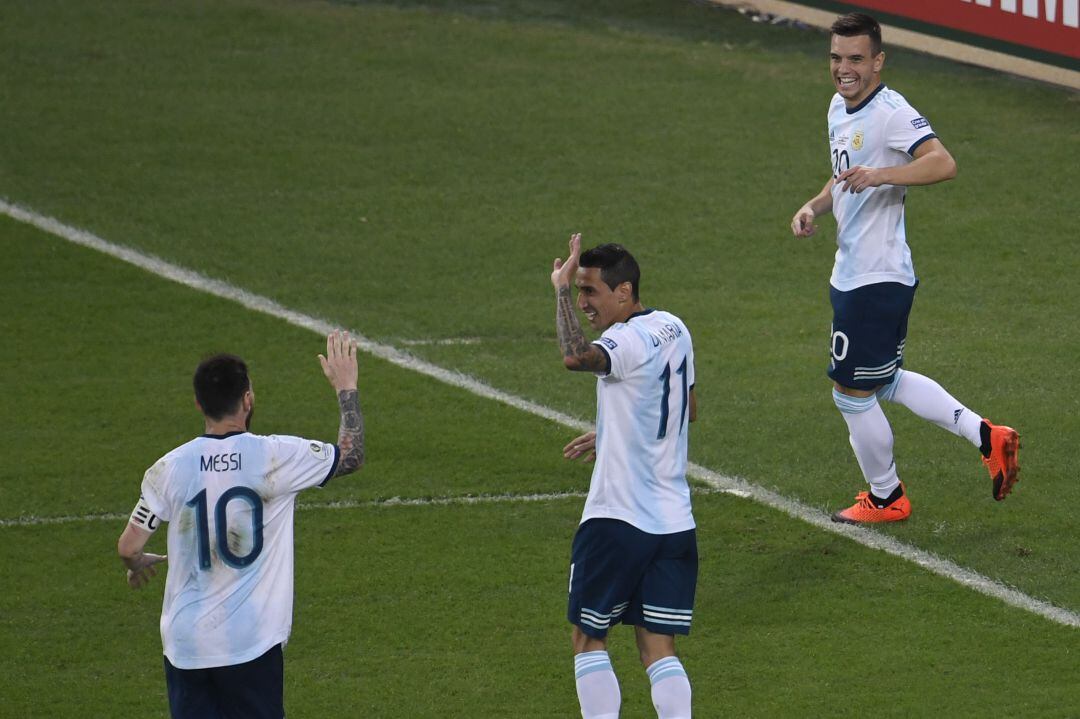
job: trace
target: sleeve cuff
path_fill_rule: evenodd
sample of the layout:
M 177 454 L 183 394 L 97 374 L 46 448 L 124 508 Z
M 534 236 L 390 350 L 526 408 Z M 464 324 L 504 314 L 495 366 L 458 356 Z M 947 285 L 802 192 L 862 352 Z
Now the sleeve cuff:
M 929 133 L 915 142 L 908 149 L 906 153 L 912 156 L 917 148 L 927 141 L 933 139 L 937 137 L 935 133 Z
M 607 348 L 600 343 L 594 342 L 592 344 L 603 352 L 606 362 L 607 368 L 602 372 L 595 373 L 602 376 L 607 376 L 611 374 L 612 365 L 611 358 Z
M 334 456 L 332 464 L 328 473 L 322 482 L 317 486 L 324 487 L 334 475 L 338 466 L 340 457 L 340 448 L 336 445 L 332 445 L 334 449 Z

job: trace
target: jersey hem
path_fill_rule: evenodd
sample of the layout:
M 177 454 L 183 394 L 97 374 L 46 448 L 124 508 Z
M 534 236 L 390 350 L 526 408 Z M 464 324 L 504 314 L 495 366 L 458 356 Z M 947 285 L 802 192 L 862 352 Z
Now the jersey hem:
M 277 634 L 271 639 L 257 645 L 256 648 L 239 654 L 208 658 L 193 658 L 189 657 L 175 658 L 167 651 L 163 652 L 173 666 L 179 669 L 187 670 L 217 668 L 242 664 L 256 659 L 264 654 L 277 644 L 283 645 L 287 642 L 290 631 L 288 629 Z
M 696 523 L 692 515 L 678 523 L 660 524 L 645 523 L 631 514 L 622 512 L 608 508 L 604 510 L 595 510 L 583 512 L 579 525 L 591 519 L 612 519 L 623 521 L 648 534 L 661 535 L 674 534 L 696 528 Z
M 830 279 L 830 285 L 839 291 L 844 292 L 850 291 L 867 285 L 874 284 L 895 282 L 909 287 L 917 285 L 917 278 L 908 275 L 895 273 L 873 273 L 859 276 L 843 282 L 838 282 L 835 277 Z

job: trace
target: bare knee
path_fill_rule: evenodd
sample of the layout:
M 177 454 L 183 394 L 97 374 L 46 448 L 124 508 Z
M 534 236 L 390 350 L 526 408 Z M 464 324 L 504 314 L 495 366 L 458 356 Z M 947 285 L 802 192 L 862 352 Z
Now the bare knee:
M 572 632 L 572 646 L 574 655 L 592 651 L 607 651 L 607 639 L 591 637 L 583 632 L 578 626 L 574 626 Z
M 848 396 L 859 397 L 868 397 L 875 394 L 880 389 L 881 385 L 878 386 L 871 390 L 864 390 L 847 387 L 834 382 L 834 387 L 838 393 Z
M 640 661 L 645 669 L 657 661 L 663 658 L 676 655 L 674 636 L 653 633 L 640 626 L 636 626 L 635 632 Z

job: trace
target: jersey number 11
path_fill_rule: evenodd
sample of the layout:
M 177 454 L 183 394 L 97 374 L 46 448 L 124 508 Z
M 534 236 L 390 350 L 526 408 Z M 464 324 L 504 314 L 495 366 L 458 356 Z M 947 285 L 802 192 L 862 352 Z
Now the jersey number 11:
M 660 418 L 657 439 L 662 439 L 666 436 L 669 413 L 669 397 L 670 393 L 671 365 L 666 365 L 659 378 L 662 383 L 662 394 L 660 404 Z M 682 398 L 679 426 L 680 433 L 684 425 L 688 400 L 688 392 L 686 371 L 687 367 L 687 359 L 685 356 L 676 372 L 677 375 L 681 376 Z

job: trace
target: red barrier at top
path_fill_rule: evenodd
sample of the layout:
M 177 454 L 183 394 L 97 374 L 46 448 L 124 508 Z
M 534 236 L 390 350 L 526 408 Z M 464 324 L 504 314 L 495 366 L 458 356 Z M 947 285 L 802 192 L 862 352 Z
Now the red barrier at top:
M 855 5 L 933 24 L 1057 54 L 1080 60 L 1080 0 L 845 0 L 850 5 Z

